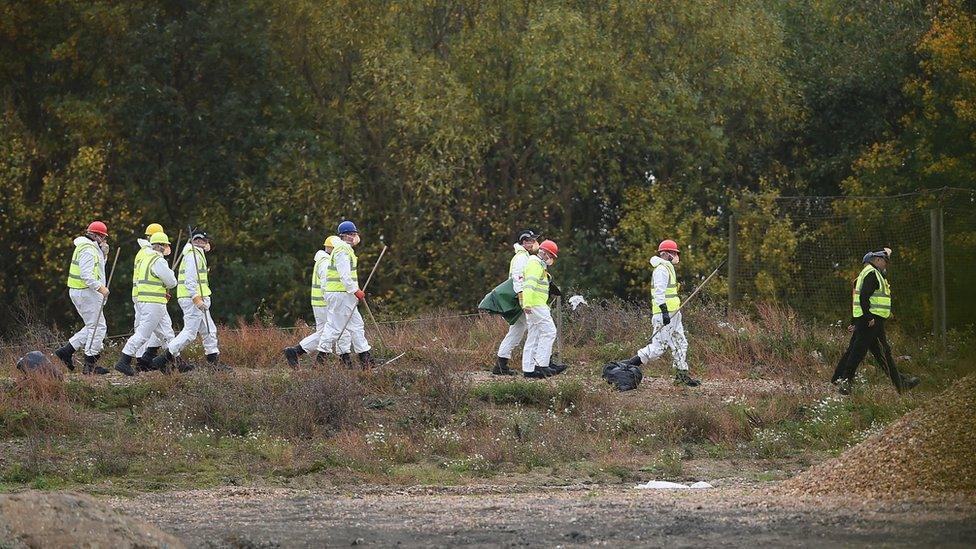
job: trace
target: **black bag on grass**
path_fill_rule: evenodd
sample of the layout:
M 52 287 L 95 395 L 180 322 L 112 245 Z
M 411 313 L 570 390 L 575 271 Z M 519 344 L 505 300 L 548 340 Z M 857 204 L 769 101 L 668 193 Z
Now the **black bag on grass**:
M 627 391 L 636 389 L 642 381 L 643 375 L 639 367 L 619 362 L 612 362 L 604 365 L 602 377 L 619 391 Z

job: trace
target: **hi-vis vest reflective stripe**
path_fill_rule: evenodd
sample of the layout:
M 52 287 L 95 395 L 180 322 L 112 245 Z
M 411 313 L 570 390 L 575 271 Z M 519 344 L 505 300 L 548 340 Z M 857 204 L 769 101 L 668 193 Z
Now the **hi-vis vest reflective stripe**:
M 162 259 L 162 255 L 158 252 L 153 251 L 151 255 L 141 262 L 141 272 L 137 284 L 137 300 L 141 303 L 156 303 L 167 304 L 167 294 L 165 285 L 160 278 L 155 275 L 152 268 L 156 261 Z
M 668 285 L 665 291 L 665 304 L 670 314 L 674 314 L 680 307 L 681 303 L 678 294 L 678 284 L 676 278 L 675 268 L 671 262 L 667 261 L 664 264 L 668 271 L 669 277 Z M 657 314 L 662 313 L 662 309 L 656 302 L 652 300 L 652 314 Z
M 853 318 L 860 318 L 864 313 L 860 306 L 860 294 L 863 282 L 867 275 L 874 272 L 879 282 L 879 287 L 872 295 L 869 300 L 870 312 L 875 315 L 882 318 L 886 318 L 890 317 L 891 311 L 891 295 L 890 286 L 885 277 L 871 264 L 866 264 L 860 273 L 856 280 L 853 292 Z
M 197 264 L 198 284 L 198 294 L 204 297 L 208 297 L 212 294 L 209 285 L 208 268 L 204 252 L 195 246 L 191 245 L 191 249 L 195 256 Z M 188 298 L 193 297 L 185 287 L 186 255 L 185 250 L 180 259 L 180 267 L 178 275 L 177 298 Z
M 151 246 L 148 246 L 140 249 L 135 257 L 134 262 L 132 281 L 133 286 L 132 289 L 132 296 L 134 300 L 138 295 L 138 282 L 141 269 L 140 268 L 143 262 L 155 253 Z
M 517 251 L 510 262 L 509 276 L 510 278 L 514 276 L 515 262 L 521 257 L 529 257 L 530 254 L 523 248 Z
M 318 272 L 322 262 L 330 260 L 331 255 L 326 255 L 326 256 L 315 262 L 311 278 L 311 289 L 310 293 L 311 299 L 311 305 L 314 307 L 323 307 L 327 306 L 327 302 L 324 297 L 321 284 L 321 280 L 318 274 Z
M 341 252 L 346 253 L 350 260 L 350 272 L 352 280 L 358 284 L 358 277 L 357 270 L 358 260 L 351 246 L 346 243 L 344 243 L 339 246 L 335 247 L 329 259 L 326 282 L 326 292 L 346 292 L 346 289 L 340 278 L 335 262 L 337 255 Z
M 525 267 L 524 274 L 525 278 L 523 288 L 523 307 L 548 306 L 550 277 L 545 265 L 540 259 L 534 257 L 529 259 Z
M 100 252 L 95 244 L 87 242 L 76 246 L 72 256 L 67 279 L 67 286 L 71 289 L 86 289 L 87 286 L 81 276 L 79 257 L 81 252 L 86 250 L 90 250 L 94 258 L 94 278 L 100 281 L 102 276 L 100 264 Z

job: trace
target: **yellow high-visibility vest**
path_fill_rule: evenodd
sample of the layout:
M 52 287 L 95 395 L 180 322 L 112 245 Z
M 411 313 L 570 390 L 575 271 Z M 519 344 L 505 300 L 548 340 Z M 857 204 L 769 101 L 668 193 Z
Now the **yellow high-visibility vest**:
M 101 260 L 100 251 L 94 243 L 86 242 L 75 247 L 69 268 L 69 273 L 67 279 L 67 285 L 69 289 L 86 289 L 87 286 L 81 276 L 79 257 L 81 252 L 90 249 L 94 258 L 94 278 L 99 281 L 103 280 L 100 266 Z
M 198 285 L 198 294 L 202 297 L 208 297 L 212 294 L 209 285 L 208 267 L 206 260 L 205 253 L 198 247 L 191 245 L 189 250 L 195 254 L 195 258 L 197 263 Z M 180 267 L 178 275 L 177 298 L 188 298 L 192 297 L 187 289 L 185 285 L 186 257 L 187 252 L 185 249 L 180 260 Z
M 890 285 L 884 276 L 872 264 L 866 264 L 858 276 L 853 291 L 853 305 L 852 309 L 854 318 L 862 317 L 864 313 L 860 305 L 860 294 L 863 282 L 867 275 L 874 272 L 879 282 L 879 287 L 872 295 L 869 300 L 870 310 L 872 314 L 882 318 L 886 318 L 890 317 L 891 311 L 891 298 Z
M 669 261 L 665 261 L 664 265 L 666 266 L 669 276 L 669 282 L 665 292 L 665 304 L 670 314 L 674 314 L 681 306 L 681 302 L 678 293 L 678 284 L 676 278 L 676 273 L 673 264 Z M 658 314 L 662 313 L 662 309 L 656 302 L 652 300 L 652 314 Z
M 166 288 L 163 282 L 152 270 L 153 265 L 163 257 L 161 253 L 151 250 L 151 255 L 142 261 L 141 275 L 138 279 L 137 284 L 137 300 L 141 303 L 157 303 L 166 304 L 168 300 Z
M 311 304 L 314 307 L 323 307 L 327 306 L 327 302 L 324 296 L 321 284 L 321 280 L 318 274 L 319 269 L 322 262 L 330 260 L 332 254 L 330 254 L 323 257 L 314 263 L 311 279 L 311 292 L 310 290 Z
M 139 275 L 141 270 L 140 268 L 143 262 L 156 252 L 152 248 L 151 246 L 140 248 L 135 257 L 133 266 L 132 287 L 132 298 L 135 299 L 138 297 L 138 287 Z
M 352 280 L 358 284 L 358 275 L 357 273 L 358 259 L 354 252 L 352 247 L 347 243 L 343 242 L 342 244 L 334 248 L 330 256 L 327 270 L 326 287 L 326 292 L 345 292 L 346 289 L 340 278 L 339 273 L 336 267 L 335 260 L 340 252 L 344 252 L 349 256 L 350 262 L 350 273 Z
M 548 308 L 550 277 L 545 263 L 540 259 L 536 257 L 532 257 L 528 261 L 525 267 L 524 274 L 524 282 L 522 294 L 523 298 L 523 307 L 531 307 L 544 306 Z

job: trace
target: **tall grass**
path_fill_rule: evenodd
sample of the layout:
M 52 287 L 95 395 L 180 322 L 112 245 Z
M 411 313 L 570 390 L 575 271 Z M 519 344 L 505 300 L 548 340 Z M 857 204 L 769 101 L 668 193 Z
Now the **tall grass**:
M 751 314 L 706 308 L 689 310 L 686 320 L 692 369 L 707 381 L 697 390 L 680 389 L 657 377 L 670 369 L 666 361 L 645 365 L 645 385 L 630 393 L 615 393 L 598 376 L 603 362 L 632 356 L 650 334 L 648 310 L 610 300 L 565 313 L 563 338 L 569 373 L 547 381 L 492 377 L 485 373 L 508 326 L 498 318 L 437 313 L 422 322 L 380 324 L 380 339 L 370 330 L 379 357 L 407 353 L 393 365 L 364 372 L 341 369 L 334 360 L 318 370 L 309 356 L 297 372 L 286 367 L 279 351 L 305 335 L 302 330 L 283 330 L 258 322 L 220 329 L 222 358 L 238 368 L 232 375 L 211 375 L 202 371 L 184 375 L 146 374 L 113 386 L 106 378 L 55 380 L 11 378 L 0 390 L 0 442 L 10 450 L 0 461 L 0 482 L 46 486 L 101 484 L 102 479 L 124 479 L 143 489 L 221 484 L 230 479 L 293 479 L 307 476 L 307 482 L 450 482 L 537 470 L 609 480 L 685 476 L 684 460 L 734 457 L 741 462 L 836 453 L 935 393 L 951 378 L 974 370 L 951 357 L 974 353 L 971 343 L 955 343 L 946 350 L 933 340 L 923 340 L 904 363 L 929 375 L 919 392 L 900 398 L 868 364 L 855 398 L 836 400 L 826 380 L 848 337 L 842 328 L 810 324 L 783 308 L 762 304 Z M 197 344 L 187 355 L 194 361 L 200 352 Z

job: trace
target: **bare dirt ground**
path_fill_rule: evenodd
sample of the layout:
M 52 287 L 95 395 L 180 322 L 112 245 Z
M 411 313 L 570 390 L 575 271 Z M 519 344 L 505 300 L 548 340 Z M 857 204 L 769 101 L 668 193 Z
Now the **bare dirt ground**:
M 949 499 L 938 502 L 867 502 L 846 498 L 794 498 L 771 494 L 766 487 L 729 486 L 707 490 L 663 491 L 636 490 L 633 484 L 605 486 L 575 486 L 545 489 L 475 486 L 448 489 L 364 487 L 352 491 L 233 488 L 172 493 L 145 494 L 132 498 L 114 498 L 112 506 L 174 534 L 190 547 L 315 547 L 360 545 L 417 547 L 474 546 L 573 546 L 584 545 L 689 547 L 694 546 L 863 546 L 914 547 L 925 546 L 970 547 L 976 544 L 976 506 Z

